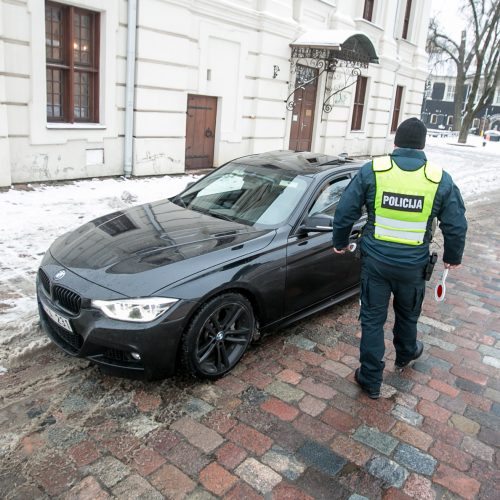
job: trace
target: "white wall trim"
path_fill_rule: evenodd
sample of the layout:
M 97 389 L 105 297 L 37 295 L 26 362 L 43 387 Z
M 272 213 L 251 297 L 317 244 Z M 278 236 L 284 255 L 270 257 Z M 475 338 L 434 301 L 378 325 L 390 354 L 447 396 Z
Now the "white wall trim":
M 209 38 L 216 38 L 239 44 L 239 56 L 238 61 L 231 61 L 230 64 L 237 64 L 238 68 L 237 101 L 236 107 L 233 111 L 234 117 L 241 117 L 243 114 L 243 104 L 245 72 L 245 62 L 248 55 L 248 44 L 246 38 L 247 34 L 244 32 L 226 29 L 221 29 L 221 26 L 213 23 L 202 21 L 200 24 L 200 33 L 199 52 L 200 54 L 198 76 L 198 84 L 197 93 L 204 95 L 212 95 L 218 98 L 217 128 L 219 132 L 219 141 L 236 142 L 241 142 L 242 138 L 242 125 L 241 120 L 235 119 L 234 126 L 227 128 L 227 124 L 219 122 L 224 104 L 223 100 L 223 96 L 208 92 L 207 75 L 209 51 Z
M 2 74 L 5 69 L 4 44 L 4 40 L 2 39 L 4 26 L 4 20 L 3 11 L 0 4 L 0 156 L 1 160 L 0 167 L 0 186 L 7 186 L 11 184 L 10 144 L 8 139 L 9 131 L 9 125 L 6 102 L 8 96 L 6 95 L 5 82 L 6 77 Z
M 60 123 L 46 122 L 46 129 L 73 130 L 78 129 L 87 130 L 105 130 L 106 126 L 102 124 L 94 123 Z
M 264 12 L 248 8 L 238 5 L 226 0 L 191 0 L 188 2 L 185 0 L 168 0 L 168 3 L 187 9 L 194 14 L 198 15 L 206 19 L 212 17 L 220 21 L 235 24 L 246 28 L 262 30 L 272 34 L 288 38 L 293 36 L 297 29 L 298 25 L 292 18 L 286 19 L 276 16 L 269 12 Z

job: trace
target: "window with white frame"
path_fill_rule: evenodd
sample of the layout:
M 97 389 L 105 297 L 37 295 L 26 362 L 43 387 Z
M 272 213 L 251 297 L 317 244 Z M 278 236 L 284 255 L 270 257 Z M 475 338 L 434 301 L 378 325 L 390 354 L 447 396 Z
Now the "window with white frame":
M 406 0 L 406 4 L 403 21 L 402 38 L 406 40 L 410 37 L 409 36 L 410 21 L 412 9 L 412 0 Z
M 455 91 L 455 85 L 448 85 L 447 88 L 446 99 L 444 100 L 449 101 L 454 101 Z
M 493 103 L 497 105 L 500 105 L 500 89 L 497 89 L 496 92 L 495 99 L 494 97 Z
M 447 118 L 447 125 L 449 126 L 453 125 L 453 115 L 449 115 Z
M 431 124 L 436 124 L 437 122 L 437 115 L 435 114 L 431 114 L 430 121 Z
M 351 129 L 354 131 L 362 129 L 362 123 L 364 111 L 367 83 L 367 77 L 362 76 L 358 76 L 354 98 L 354 102 L 352 118 Z
M 475 127 L 479 127 L 480 123 L 480 119 L 479 118 L 475 118 L 474 117 L 472 126 L 475 128 Z
M 363 12 L 363 19 L 370 21 L 373 21 L 374 1 L 375 0 L 365 0 Z
M 403 86 L 397 86 L 395 95 L 393 111 L 391 126 L 391 133 L 394 133 L 397 129 L 399 123 L 399 119 L 401 107 L 403 91 Z
M 45 6 L 46 59 L 47 113 L 47 121 L 71 123 L 78 122 L 99 122 L 99 43 L 100 17 L 98 12 L 81 9 L 68 5 L 46 1 Z

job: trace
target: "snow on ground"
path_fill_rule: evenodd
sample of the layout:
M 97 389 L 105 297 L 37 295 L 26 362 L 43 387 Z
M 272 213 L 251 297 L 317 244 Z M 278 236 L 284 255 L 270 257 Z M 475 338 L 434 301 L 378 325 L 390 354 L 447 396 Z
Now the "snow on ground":
M 42 256 L 56 237 L 81 225 L 90 220 L 114 211 L 172 196 L 184 189 L 187 183 L 196 179 L 192 175 L 127 180 L 123 179 L 86 180 L 60 184 L 27 186 L 23 188 L 15 187 L 6 192 L 0 193 L 0 371 L 7 358 L 17 357 L 45 344 L 47 340 L 37 328 L 37 311 L 34 285 L 36 272 Z
M 23 359 L 31 350 L 45 345 L 48 341 L 38 328 L 37 312 L 34 286 L 36 271 L 43 254 L 56 237 L 92 219 L 117 210 L 171 196 L 182 190 L 194 177 L 186 176 L 137 179 L 98 179 L 48 185 L 35 185 L 27 189 L 18 187 L 0 193 L 0 373 L 8 366 Z M 489 142 L 483 147 L 481 138 L 470 135 L 467 146 L 456 145 L 456 138 L 428 138 L 426 152 L 429 159 L 440 165 L 451 174 L 468 204 L 488 198 L 488 193 L 500 188 L 500 142 Z
M 428 137 L 425 150 L 429 160 L 443 167 L 452 177 L 455 183 L 460 188 L 463 198 L 470 204 L 488 199 L 487 193 L 500 188 L 500 142 L 487 141 L 483 147 L 483 138 L 473 135 L 469 135 L 466 145 L 458 145 L 456 137 L 444 138 Z

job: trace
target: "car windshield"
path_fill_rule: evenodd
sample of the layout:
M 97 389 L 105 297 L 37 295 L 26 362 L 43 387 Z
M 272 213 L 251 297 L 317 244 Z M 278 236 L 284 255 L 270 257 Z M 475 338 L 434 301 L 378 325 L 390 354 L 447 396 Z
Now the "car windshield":
M 204 178 L 182 193 L 172 198 L 171 201 L 186 208 L 216 217 L 249 225 L 262 226 L 277 226 L 287 220 L 307 189 L 311 179 L 304 176 L 269 165 L 258 166 L 232 162 Z

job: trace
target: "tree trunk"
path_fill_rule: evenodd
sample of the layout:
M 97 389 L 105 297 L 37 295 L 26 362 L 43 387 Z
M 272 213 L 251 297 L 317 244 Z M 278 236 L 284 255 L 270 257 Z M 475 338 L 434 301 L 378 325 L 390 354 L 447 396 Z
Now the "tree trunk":
M 462 119 L 462 111 L 464 98 L 465 80 L 465 74 L 462 68 L 458 67 L 457 75 L 455 83 L 454 109 L 453 122 L 453 130 L 457 131 L 461 129 Z
M 465 144 L 467 141 L 468 134 L 473 122 L 474 117 L 474 113 L 466 113 L 466 114 L 463 119 L 462 124 L 459 135 L 458 142 L 458 143 Z
M 458 55 L 457 74 L 455 84 L 453 130 L 456 131 L 461 130 L 462 120 L 462 111 L 465 98 L 464 93 L 465 87 L 466 69 L 464 66 L 466 46 L 466 31 L 464 30 L 461 34 L 461 42 L 459 48 Z

